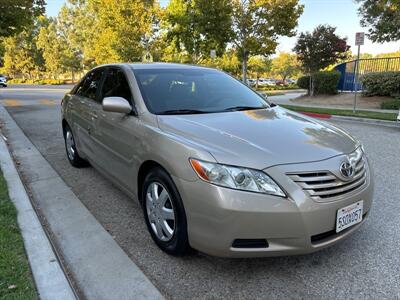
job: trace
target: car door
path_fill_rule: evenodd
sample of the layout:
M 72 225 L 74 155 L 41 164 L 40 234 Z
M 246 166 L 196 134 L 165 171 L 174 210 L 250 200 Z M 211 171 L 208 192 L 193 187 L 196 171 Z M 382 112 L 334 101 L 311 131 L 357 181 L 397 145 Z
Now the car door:
M 81 86 L 76 90 L 74 97 L 74 132 L 78 139 L 78 149 L 84 152 L 87 157 L 91 160 L 95 160 L 92 135 L 97 125 L 99 111 L 102 111 L 100 100 L 100 92 L 99 88 L 106 68 L 96 68 L 88 73 L 83 81 Z
M 93 137 L 96 144 L 96 158 L 99 163 L 101 168 L 114 178 L 128 190 L 132 190 L 133 176 L 132 170 L 138 167 L 138 161 L 136 152 L 138 143 L 140 142 L 138 129 L 141 125 L 140 119 L 133 114 L 124 114 L 111 112 L 101 111 L 98 116 L 97 128 Z M 121 97 L 127 100 L 133 107 L 134 101 L 127 78 L 123 70 L 117 67 L 109 67 L 106 73 L 101 92 L 101 99 L 108 97 Z

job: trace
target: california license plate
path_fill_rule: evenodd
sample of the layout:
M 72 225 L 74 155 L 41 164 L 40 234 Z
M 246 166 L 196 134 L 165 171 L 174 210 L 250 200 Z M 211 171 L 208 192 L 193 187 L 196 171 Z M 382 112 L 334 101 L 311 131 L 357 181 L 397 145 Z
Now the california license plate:
M 337 233 L 356 224 L 361 222 L 362 221 L 363 211 L 363 200 L 360 201 L 345 207 L 338 209 L 337 214 L 336 227 L 336 231 Z

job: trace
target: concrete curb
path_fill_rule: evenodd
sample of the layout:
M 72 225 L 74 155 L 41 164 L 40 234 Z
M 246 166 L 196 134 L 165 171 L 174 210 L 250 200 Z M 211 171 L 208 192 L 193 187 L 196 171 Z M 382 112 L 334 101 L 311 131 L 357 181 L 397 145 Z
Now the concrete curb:
M 340 120 L 347 121 L 358 122 L 368 124 L 379 125 L 393 127 L 399 127 L 400 129 L 400 122 L 383 120 L 372 119 L 355 117 L 340 116 L 332 115 L 330 119 L 331 120 Z
M 362 123 L 374 125 L 378 125 L 392 127 L 400 127 L 400 122 L 398 121 L 392 121 L 373 119 L 357 117 L 343 116 L 326 114 L 322 113 L 315 113 L 309 112 L 297 111 L 297 112 L 311 117 L 316 118 L 327 120 L 342 121 L 348 121 Z
M 38 293 L 41 299 L 45 300 L 60 299 L 76 299 L 73 291 L 63 271 L 39 220 L 22 183 L 9 152 L 3 136 L 0 133 L 0 166 L 8 186 L 10 198 L 16 207 L 18 212 L 18 222 L 24 242 L 25 250 L 26 251 Z
M 5 127 L 9 137 L 9 141 L 14 157 L 20 162 L 19 166 L 29 190 L 32 194 L 35 207 L 40 211 L 40 216 L 44 218 L 52 241 L 61 255 L 65 266 L 72 278 L 79 294 L 86 299 L 164 299 L 158 290 L 132 261 L 75 195 L 25 135 L 8 113 L 0 104 L 0 117 L 5 123 Z

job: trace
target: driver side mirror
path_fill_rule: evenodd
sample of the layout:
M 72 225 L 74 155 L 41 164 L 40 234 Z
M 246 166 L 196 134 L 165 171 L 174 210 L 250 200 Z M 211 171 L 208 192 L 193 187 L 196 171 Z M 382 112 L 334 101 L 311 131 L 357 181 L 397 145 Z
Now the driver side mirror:
M 119 97 L 105 97 L 102 102 L 102 107 L 104 111 L 127 114 L 131 113 L 132 109 L 131 105 L 130 104 L 125 98 Z

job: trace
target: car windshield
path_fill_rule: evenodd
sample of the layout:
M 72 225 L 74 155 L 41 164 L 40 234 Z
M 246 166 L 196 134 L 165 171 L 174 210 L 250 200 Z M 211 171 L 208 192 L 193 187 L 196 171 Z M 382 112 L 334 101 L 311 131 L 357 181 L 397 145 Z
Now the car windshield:
M 211 113 L 229 111 L 242 110 L 261 109 L 269 107 L 267 102 L 261 96 L 237 80 L 223 72 L 211 69 L 203 69 L 199 68 L 187 69 L 182 68 L 180 69 L 134 69 L 134 73 L 139 85 L 142 94 L 148 108 L 153 114 L 180 114 Z

